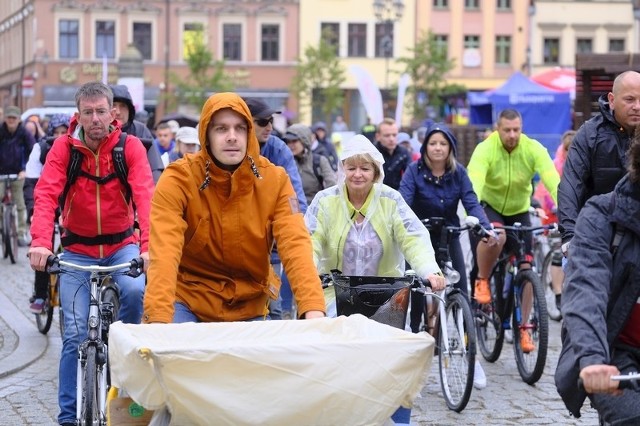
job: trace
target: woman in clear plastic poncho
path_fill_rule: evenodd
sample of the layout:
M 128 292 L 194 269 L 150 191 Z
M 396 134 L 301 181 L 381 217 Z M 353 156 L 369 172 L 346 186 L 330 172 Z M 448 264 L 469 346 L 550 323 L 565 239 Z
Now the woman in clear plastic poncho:
M 383 184 L 383 156 L 364 135 L 357 135 L 344 142 L 338 165 L 338 185 L 319 191 L 305 213 L 305 221 L 311 234 L 315 260 L 319 273 L 328 273 L 333 269 L 339 269 L 344 275 L 397 277 L 404 275 L 406 259 L 419 276 L 429 281 L 434 290 L 444 289 L 445 281 L 436 262 L 428 231 L 397 191 Z M 411 410 L 400 407 L 391 418 L 397 424 L 409 424 Z

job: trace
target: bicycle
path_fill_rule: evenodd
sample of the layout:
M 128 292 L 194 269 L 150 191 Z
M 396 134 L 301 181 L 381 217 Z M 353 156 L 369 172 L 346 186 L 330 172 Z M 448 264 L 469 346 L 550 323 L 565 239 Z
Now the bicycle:
M 429 230 L 433 240 L 436 260 L 447 281 L 447 285 L 444 291 L 439 293 L 439 297 L 432 298 L 433 293 L 427 292 L 423 312 L 423 330 L 428 332 L 436 339 L 439 352 L 439 368 L 441 387 L 448 408 L 459 413 L 468 405 L 473 385 L 476 351 L 476 338 L 473 312 L 469 301 L 462 292 L 452 286 L 460 280 L 460 273 L 453 268 L 449 248 L 453 237 L 464 231 L 470 230 L 482 238 L 488 236 L 487 232 L 479 223 L 477 218 L 468 216 L 463 226 L 445 226 L 444 218 L 438 217 L 427 218 L 422 221 Z M 440 329 L 445 330 L 444 334 Z
M 4 181 L 5 189 L 4 197 L 2 200 L 2 246 L 4 259 L 9 258 L 12 264 L 16 264 L 18 249 L 18 218 L 17 207 L 13 200 L 11 188 L 11 183 L 18 179 L 18 174 L 5 174 L 0 176 L 0 180 Z
M 74 271 L 89 272 L 90 276 L 88 283 L 90 291 L 89 313 L 87 323 L 87 338 L 79 345 L 78 352 L 77 388 L 76 395 L 77 400 L 76 417 L 77 425 L 106 425 L 106 403 L 109 384 L 108 335 L 110 324 L 117 320 L 120 306 L 118 288 L 111 278 L 117 274 L 125 274 L 136 277 L 142 274 L 144 262 L 140 257 L 129 262 L 110 266 L 99 266 L 95 265 L 85 266 L 63 261 L 63 255 L 50 256 L 47 262 L 47 272 L 54 275 L 62 273 L 74 274 Z
M 514 354 L 519 374 L 525 383 L 533 385 L 541 378 L 546 361 L 548 338 L 548 317 L 544 289 L 536 272 L 531 268 L 519 268 L 524 263 L 533 263 L 525 254 L 525 237 L 535 230 L 548 229 L 553 225 L 531 226 L 523 226 L 520 222 L 510 226 L 502 225 L 494 228 L 512 232 L 507 234 L 507 238 L 514 238 L 517 243 L 517 249 L 515 254 L 508 253 L 504 248 L 492 270 L 489 280 L 492 297 L 491 303 L 477 305 L 476 314 L 476 330 L 480 351 L 487 362 L 495 362 L 500 356 L 504 341 L 505 330 L 510 329 L 530 333 L 534 344 L 534 349 L 526 352 L 522 349 L 519 335 L 515 335 L 513 341 Z M 530 311 L 526 318 L 523 318 L 528 295 L 531 295 L 532 302 Z
M 547 302 L 549 316 L 552 320 L 559 321 L 562 317 L 561 311 L 555 308 L 556 298 L 553 287 L 551 270 L 553 266 L 561 266 L 563 256 L 561 248 L 562 244 L 561 234 L 555 228 L 546 235 L 549 248 L 541 264 L 540 274 L 540 278 L 542 285 L 545 290 L 546 304 Z

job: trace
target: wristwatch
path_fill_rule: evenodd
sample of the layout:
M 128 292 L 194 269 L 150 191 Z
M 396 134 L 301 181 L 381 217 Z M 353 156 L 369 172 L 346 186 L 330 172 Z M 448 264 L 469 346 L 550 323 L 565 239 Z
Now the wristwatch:
M 568 256 L 568 253 L 570 245 L 571 242 L 569 241 L 563 244 L 562 243 L 561 249 L 562 253 L 565 258 Z

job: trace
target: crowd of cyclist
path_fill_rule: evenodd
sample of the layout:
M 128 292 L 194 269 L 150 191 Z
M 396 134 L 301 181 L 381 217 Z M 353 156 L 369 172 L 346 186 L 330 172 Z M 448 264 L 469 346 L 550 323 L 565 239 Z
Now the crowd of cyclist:
M 276 110 L 258 99 L 243 99 L 233 93 L 213 95 L 204 105 L 197 129 L 167 124 L 172 136 L 165 143 L 135 119 L 135 110 L 126 87 L 87 83 L 75 94 L 78 111 L 73 117 L 53 116 L 47 129 L 36 128 L 30 138 L 25 123 L 12 124 L 19 112 L 9 107 L 0 135 L 20 135 L 22 139 L 0 139 L 3 144 L 15 143 L 14 151 L 29 153 L 11 165 L 4 154 L 0 171 L 26 174 L 24 215 L 31 222 L 30 263 L 36 271 L 35 290 L 30 309 L 38 312 L 46 295 L 45 263 L 53 248 L 53 225 L 59 215 L 68 242 L 64 254 L 76 262 L 110 264 L 141 255 L 145 260 L 148 285 L 130 278 L 118 282 L 123 296 L 122 321 L 131 322 L 237 321 L 286 318 L 291 312 L 293 294 L 299 318 L 325 317 L 326 310 L 319 279 L 314 279 L 323 268 L 353 269 L 353 274 L 396 275 L 405 270 L 405 260 L 437 289 L 444 285 L 429 239 L 420 219 L 437 216 L 445 218 L 445 225 L 459 226 L 458 203 L 488 230 L 495 225 L 530 224 L 532 181 L 537 174 L 546 191 L 538 192 L 548 213 L 556 212 L 562 229 L 564 258 L 554 262 L 559 272 L 567 265 L 561 308 L 563 316 L 563 348 L 556 376 L 557 388 L 571 412 L 578 416 L 587 391 L 594 406 L 610 420 L 640 418 L 614 394 L 636 398 L 608 379 L 616 371 L 638 370 L 639 334 L 628 320 L 640 312 L 633 304 L 640 294 L 627 292 L 637 281 L 627 269 L 620 279 L 618 270 L 636 255 L 638 230 L 631 218 L 638 189 L 635 151 L 631 150 L 631 175 L 625 179 L 628 151 L 640 118 L 640 73 L 626 72 L 616 78 L 612 91 L 600 100 L 600 114 L 583 124 L 570 143 L 562 141 L 554 162 L 544 146 L 522 133 L 522 116 L 515 110 L 501 110 L 494 129 L 476 148 L 466 168 L 456 160 L 457 138 L 443 122 L 417 130 L 418 140 L 401 133 L 392 118 L 362 129 L 365 136 L 331 140 L 326 124 L 293 124 L 277 135 L 272 125 Z M 82 284 L 74 279 L 61 282 L 61 304 L 65 320 L 60 376 L 60 424 L 75 423 L 75 371 L 77 346 L 86 332 L 78 319 L 85 315 Z M 460 272 L 459 289 L 478 304 L 491 303 L 488 281 L 493 264 L 508 241 L 504 233 L 492 230 L 490 238 L 477 242 L 473 285 L 469 286 L 460 240 L 453 239 L 450 249 L 454 268 Z M 605 257 L 596 265 L 589 241 L 617 234 L 613 224 L 602 237 L 590 225 L 594 208 L 610 223 L 621 222 L 625 230 L 625 254 Z M 124 132 L 128 187 L 120 181 L 112 154 Z M 82 152 L 81 174 L 70 190 L 65 187 L 71 150 Z M 533 350 L 530 333 L 521 329 L 519 338 L 523 352 Z M 582 285 L 593 269 L 602 271 L 601 282 Z M 407 412 L 398 411 L 393 420 L 409 424 Z M 487 385 L 480 367 L 475 385 L 480 388 Z M 613 201 L 589 198 L 614 191 Z M 417 332 L 420 319 L 412 314 L 410 328 Z M 603 314 L 585 314 L 584 303 Z M 345 131 L 343 120 L 336 120 L 336 130 Z M 583 378 L 584 390 L 577 389 L 578 377 Z M 555 285 L 559 305 L 562 285 Z M 613 277 L 631 284 L 612 283 Z M 586 203 L 584 220 L 579 214 Z

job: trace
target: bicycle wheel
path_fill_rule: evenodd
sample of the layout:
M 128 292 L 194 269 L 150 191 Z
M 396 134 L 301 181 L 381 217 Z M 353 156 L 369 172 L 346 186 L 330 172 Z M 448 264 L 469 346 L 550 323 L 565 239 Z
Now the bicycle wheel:
M 446 324 L 442 324 L 438 339 L 439 355 L 439 369 L 441 386 L 446 403 L 449 409 L 460 412 L 465 408 L 469 400 L 473 384 L 476 347 L 476 338 L 472 312 L 466 297 L 459 293 L 454 293 L 447 296 L 446 317 Z M 443 338 L 445 326 L 446 330 L 448 347 L 445 349 Z
M 103 283 L 102 292 L 102 305 L 103 309 L 102 326 L 102 339 L 106 344 L 108 341 L 108 332 L 110 324 L 118 320 L 120 305 L 119 292 L 114 282 L 110 279 L 109 279 Z
M 545 293 L 545 299 L 548 312 L 550 318 L 555 321 L 559 321 L 562 317 L 561 312 L 555 308 L 555 295 L 553 289 L 551 274 L 551 266 L 554 253 L 553 251 L 549 251 L 544 260 L 540 275 L 540 281 Z
M 504 279 L 504 273 L 503 264 L 499 264 L 494 270 L 491 276 L 490 281 L 492 300 L 490 304 L 477 305 L 476 310 L 476 334 L 479 348 L 483 358 L 489 362 L 495 362 L 500 356 L 504 341 L 504 330 L 500 313 L 504 305 L 501 292 L 496 289 L 502 289 L 502 283 Z
M 12 209 L 5 206 L 3 213 L 3 227 L 2 231 L 3 237 L 3 254 L 4 258 L 9 258 L 12 264 L 16 264 L 17 244 L 17 233 L 12 212 Z
M 82 386 L 81 417 L 81 425 L 89 426 L 90 425 L 99 425 L 98 393 L 97 370 L 97 348 L 93 345 L 88 345 L 86 352 L 86 360 L 82 372 Z
M 544 295 L 544 291 L 537 275 L 531 270 L 521 270 L 516 277 L 516 287 L 519 291 L 514 291 L 515 303 L 521 308 L 513 310 L 514 343 L 513 341 L 514 352 L 519 373 L 525 383 L 532 385 L 540 379 L 546 362 L 548 339 L 548 317 Z M 523 352 L 520 337 L 515 331 L 529 333 L 533 344 L 533 351 Z M 518 321 L 518 317 L 522 315 L 522 309 L 526 294 L 532 295 L 532 307 L 528 316 Z
M 53 311 L 54 309 L 50 302 L 50 298 L 46 298 L 43 309 L 40 313 L 34 314 L 36 318 L 36 322 L 39 332 L 43 334 L 47 334 L 51 326 L 53 317 Z

